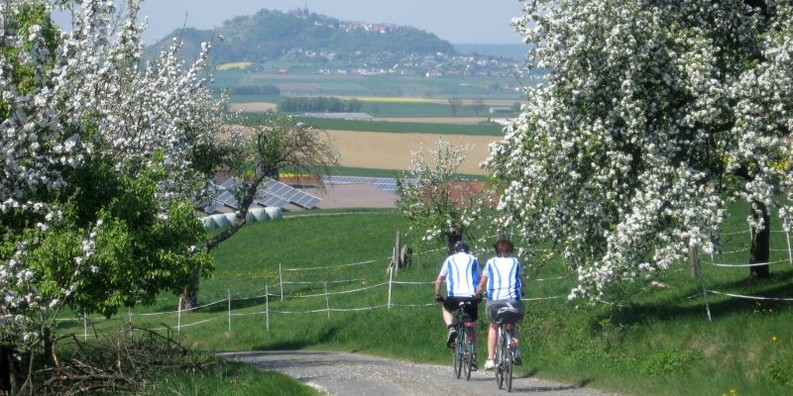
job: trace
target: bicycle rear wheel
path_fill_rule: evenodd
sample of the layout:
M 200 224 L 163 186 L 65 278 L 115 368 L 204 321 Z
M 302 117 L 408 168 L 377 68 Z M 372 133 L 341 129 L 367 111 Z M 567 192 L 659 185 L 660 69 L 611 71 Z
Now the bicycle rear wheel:
M 472 330 L 466 326 L 463 331 L 464 331 L 463 343 L 464 359 L 464 364 L 465 376 L 466 380 L 470 380 L 472 369 L 473 363 L 474 365 L 473 359 L 475 358 L 473 350 L 473 345 Z
M 505 366 L 504 361 L 505 352 L 504 343 L 504 334 L 500 329 L 499 331 L 496 348 L 495 363 L 496 366 L 494 372 L 495 370 L 496 383 L 499 389 L 503 389 L 504 377 L 504 370 Z
M 513 371 L 513 358 L 512 351 L 508 349 L 506 353 L 505 364 L 504 375 L 506 384 L 506 388 L 509 393 L 512 389 Z

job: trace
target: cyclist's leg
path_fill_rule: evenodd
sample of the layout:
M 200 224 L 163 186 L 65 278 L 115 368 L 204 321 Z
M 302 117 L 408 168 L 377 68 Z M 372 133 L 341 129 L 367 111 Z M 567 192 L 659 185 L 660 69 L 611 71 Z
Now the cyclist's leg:
M 454 317 L 453 313 L 457 308 L 457 303 L 453 297 L 448 297 L 441 305 L 441 312 L 444 323 L 449 327 L 454 324 Z
M 498 326 L 496 323 L 496 315 L 498 308 L 501 304 L 500 302 L 491 300 L 486 302 L 486 313 L 490 323 L 488 331 L 487 348 L 488 355 L 487 359 L 492 362 L 495 357 L 496 344 L 497 340 Z M 491 364 L 486 363 L 486 366 L 492 367 Z
M 447 347 L 451 347 L 454 343 L 457 335 L 457 332 L 455 328 L 454 317 L 453 313 L 457 310 L 458 306 L 457 300 L 453 297 L 448 297 L 443 303 L 441 307 L 442 315 L 444 321 L 447 327 L 447 337 L 446 341 Z
M 519 335 L 517 325 L 513 329 L 511 333 L 513 338 L 514 346 L 513 352 L 514 362 L 517 365 L 522 365 L 522 357 L 521 352 L 519 348 L 519 338 L 518 340 Z M 520 311 L 520 320 L 522 320 L 525 314 L 523 302 L 519 300 L 516 304 L 512 304 Z

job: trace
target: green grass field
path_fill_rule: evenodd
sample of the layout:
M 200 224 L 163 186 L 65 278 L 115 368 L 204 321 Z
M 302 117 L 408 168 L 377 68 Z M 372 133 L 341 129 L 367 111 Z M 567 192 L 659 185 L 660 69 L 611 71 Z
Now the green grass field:
M 320 75 L 313 71 L 302 71 L 294 69 L 288 74 L 266 73 L 237 70 L 220 71 L 213 73 L 215 88 L 222 89 L 243 85 L 273 85 L 278 87 L 283 95 L 296 96 L 341 96 L 364 97 L 393 97 L 446 98 L 450 97 L 513 100 L 518 101 L 522 99 L 521 94 L 514 89 L 518 87 L 533 84 L 534 80 L 520 81 L 513 77 L 455 77 L 433 78 L 414 76 L 375 75 L 371 76 L 349 75 Z
M 597 306 L 576 307 L 564 299 L 576 280 L 559 261 L 548 262 L 540 271 L 529 273 L 526 301 L 527 315 L 520 328 L 525 363 L 517 373 L 627 394 L 658 395 L 716 394 L 783 395 L 793 392 L 793 312 L 790 301 L 793 267 L 789 262 L 786 234 L 773 233 L 772 276 L 768 281 L 748 281 L 748 269 L 714 266 L 745 263 L 748 237 L 741 222 L 746 208 L 740 207 L 724 230 L 728 235 L 722 255 L 702 258 L 703 279 L 691 278 L 688 263 L 682 263 L 660 279 L 660 287 L 651 287 L 642 282 L 626 283 L 614 300 Z M 175 296 L 164 296 L 158 306 L 134 310 L 111 320 L 90 320 L 98 331 L 107 331 L 129 320 L 140 326 L 184 326 L 179 335 L 199 350 L 326 349 L 361 352 L 422 362 L 448 364 L 448 353 L 443 344 L 444 331 L 430 285 L 444 256 L 442 250 L 415 255 L 413 267 L 398 273 L 389 298 L 388 277 L 385 270 L 397 230 L 406 233 L 408 226 L 399 214 L 389 209 L 294 213 L 283 220 L 250 224 L 213 253 L 218 266 L 212 278 L 201 283 L 200 303 L 211 305 L 177 317 Z M 61 331 L 83 332 L 79 322 L 65 323 Z M 480 260 L 486 260 L 489 252 L 479 252 Z M 765 298 L 732 297 L 724 293 Z M 480 334 L 484 334 L 485 323 L 479 323 Z M 412 235 L 402 235 L 409 244 Z M 728 253 L 740 249 L 744 254 Z
M 296 119 L 309 123 L 317 128 L 327 130 L 361 131 L 368 132 L 401 133 L 416 133 L 439 134 L 484 136 L 503 136 L 503 126 L 495 123 L 478 124 L 474 125 L 462 124 L 427 123 L 405 122 L 363 121 L 323 118 L 298 117 Z M 254 123 L 267 116 L 255 114 L 245 114 L 244 116 L 248 122 Z

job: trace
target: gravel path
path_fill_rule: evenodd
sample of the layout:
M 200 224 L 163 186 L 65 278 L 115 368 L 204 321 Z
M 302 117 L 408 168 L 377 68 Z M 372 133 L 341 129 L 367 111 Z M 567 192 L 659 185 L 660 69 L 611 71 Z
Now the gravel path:
M 472 373 L 470 381 L 453 378 L 451 364 L 447 366 L 422 364 L 358 354 L 321 351 L 302 351 L 263 351 L 222 353 L 217 356 L 230 360 L 252 364 L 262 369 L 281 372 L 310 385 L 329 395 L 387 395 L 391 396 L 408 395 L 412 396 L 435 395 L 491 395 L 507 391 L 497 389 L 493 373 L 482 371 Z M 595 390 L 564 384 L 546 381 L 530 377 L 514 378 L 512 393 L 523 394 L 566 396 L 570 395 L 583 396 L 604 396 L 609 394 Z

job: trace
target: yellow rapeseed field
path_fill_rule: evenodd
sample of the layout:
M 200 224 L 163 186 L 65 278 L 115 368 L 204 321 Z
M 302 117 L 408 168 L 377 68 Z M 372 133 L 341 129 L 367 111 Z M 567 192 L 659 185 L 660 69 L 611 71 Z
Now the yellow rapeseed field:
M 253 63 L 249 62 L 234 62 L 232 63 L 225 63 L 218 66 L 217 69 L 219 71 L 225 71 L 235 69 L 245 70 L 246 69 Z

